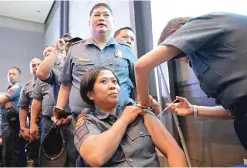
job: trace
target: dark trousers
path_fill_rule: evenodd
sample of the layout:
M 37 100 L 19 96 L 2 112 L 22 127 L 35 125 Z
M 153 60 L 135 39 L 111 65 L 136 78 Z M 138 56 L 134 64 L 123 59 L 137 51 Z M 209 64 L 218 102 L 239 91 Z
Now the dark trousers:
M 9 126 L 8 126 L 3 130 L 2 134 L 3 150 L 3 166 L 10 167 L 23 167 L 27 166 L 27 161 L 26 157 L 25 148 L 26 143 L 23 139 L 19 137 L 19 129 L 15 129 Z
M 229 109 L 232 114 L 233 112 L 234 117 L 235 117 L 234 121 L 234 125 L 235 131 L 243 147 L 247 150 L 247 100 L 243 101 L 242 101 L 235 104 Z
M 246 151 L 247 149 L 247 115 L 246 117 L 240 118 L 236 118 L 234 121 L 234 127 L 237 135 L 242 145 L 245 149 Z
M 61 127 L 62 131 L 63 132 L 65 136 L 63 137 L 65 137 L 67 157 L 66 165 L 64 166 L 69 167 L 76 167 L 76 160 L 79 154 L 78 153 L 76 148 L 74 144 L 74 133 L 75 125 L 75 121 L 73 118 L 72 120 L 69 124 L 65 125 L 64 125 Z

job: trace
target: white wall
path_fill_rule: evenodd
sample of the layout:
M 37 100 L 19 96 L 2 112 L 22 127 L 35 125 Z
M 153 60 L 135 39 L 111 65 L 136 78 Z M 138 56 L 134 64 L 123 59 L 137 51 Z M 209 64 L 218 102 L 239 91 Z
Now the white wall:
M 45 31 L 45 41 L 44 46 L 53 45 L 55 45 L 57 39 L 60 38 L 60 5 L 58 5 L 58 7 L 56 9 L 52 18 L 47 26 L 46 30 Z
M 0 16 L 0 52 L 1 50 L 0 59 L 0 73 L 1 71 L 0 79 L 1 83 L 0 84 L 0 91 L 5 92 L 8 86 L 7 75 L 8 70 L 12 67 L 16 66 L 20 68 L 22 72 L 21 81 L 23 84 L 30 80 L 32 77 L 30 73 L 29 64 L 32 58 L 37 57 L 43 59 L 42 53 L 44 42 L 44 24 L 42 24 L 31 22 Z
M 11 17 L 0 16 L 0 27 L 8 28 L 12 29 L 16 29 L 21 30 L 33 32 L 44 33 L 44 24 L 32 22 L 22 20 L 18 19 L 10 18 Z

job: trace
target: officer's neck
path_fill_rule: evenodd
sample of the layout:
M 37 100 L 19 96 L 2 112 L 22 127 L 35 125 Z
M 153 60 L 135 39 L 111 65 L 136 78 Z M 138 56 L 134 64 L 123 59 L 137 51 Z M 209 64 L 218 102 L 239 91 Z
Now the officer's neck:
M 110 113 L 111 115 L 115 115 L 116 117 L 116 111 L 117 107 L 113 107 L 112 109 L 112 107 L 106 108 L 98 107 L 97 105 L 97 109 L 101 112 Z
M 99 48 L 102 49 L 105 47 L 110 38 L 111 37 L 101 34 L 97 35 L 95 35 L 94 38 L 94 40 Z

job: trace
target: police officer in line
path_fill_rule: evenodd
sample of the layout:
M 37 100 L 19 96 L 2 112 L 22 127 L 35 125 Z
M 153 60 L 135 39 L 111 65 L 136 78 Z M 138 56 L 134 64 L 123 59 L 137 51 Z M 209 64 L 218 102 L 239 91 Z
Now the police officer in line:
M 80 40 L 82 39 L 78 38 L 73 38 L 69 35 L 67 34 L 62 37 L 62 39 L 57 40 L 55 49 L 47 56 L 45 56 L 46 52 L 46 48 L 44 51 L 45 60 L 42 62 L 38 70 L 37 76 L 43 81 L 48 83 L 52 85 L 53 95 L 55 105 L 56 104 L 58 92 L 60 87 L 60 82 L 58 82 L 58 77 L 60 76 L 64 61 L 64 59 L 66 56 L 68 49 L 75 41 Z M 65 137 L 67 148 L 66 146 L 67 152 L 67 159 L 66 166 L 75 166 L 76 160 L 78 154 L 74 145 L 73 134 L 73 128 L 72 124 L 67 124 L 62 126 L 63 133 L 64 132 L 65 132 L 67 136 Z M 66 111 L 70 111 L 67 105 Z
M 13 67 L 9 69 L 8 74 L 8 80 L 11 85 L 9 86 L 6 94 L 0 96 L 1 115 L 1 123 L 3 150 L 3 166 L 26 166 L 26 163 L 25 158 L 18 153 L 21 153 L 19 148 L 20 144 L 19 133 L 19 112 L 18 103 L 21 90 L 22 87 L 19 81 L 20 80 L 21 70 L 17 67 Z
M 127 43 L 131 48 L 134 46 L 135 40 L 135 34 L 132 28 L 128 27 L 123 27 L 119 29 L 114 33 L 114 38 L 119 42 Z
M 121 94 L 119 104 L 122 105 L 126 99 L 130 98 L 131 91 L 134 89 L 135 82 L 134 73 L 134 62 L 136 61 L 136 57 L 128 45 L 124 44 L 120 44 L 114 39 L 111 36 L 113 28 L 113 23 L 112 10 L 107 4 L 103 3 L 99 3 L 94 6 L 90 12 L 90 25 L 91 33 L 92 37 L 85 41 L 74 44 L 70 49 L 61 74 L 59 80 L 62 84 L 60 89 L 57 103 L 56 107 L 60 109 L 64 109 L 69 101 L 69 106 L 74 117 L 75 117 L 86 107 L 90 106 L 84 102 L 80 96 L 79 90 L 80 84 L 81 79 L 85 72 L 86 72 L 93 67 L 100 65 L 105 66 L 115 72 L 118 77 L 119 77 L 121 89 Z M 66 122 L 66 119 L 61 122 Z
M 30 65 L 30 71 L 33 77 L 31 81 L 24 85 L 21 92 L 19 101 L 18 105 L 20 108 L 19 118 L 20 122 L 20 132 L 22 137 L 26 142 L 26 143 L 32 140 L 32 139 L 30 136 L 30 129 L 29 131 L 30 123 L 30 116 L 32 100 L 33 100 L 32 95 L 36 82 L 37 76 L 36 78 L 36 73 L 37 69 L 41 62 L 41 60 L 37 58 L 35 58 L 31 60 Z M 38 166 L 38 158 L 31 158 L 34 159 L 34 166 Z M 38 149 L 35 151 L 36 153 L 36 156 L 38 156 Z M 27 118 L 29 121 L 29 123 L 27 123 Z M 35 155 L 35 154 L 31 154 L 34 155 Z
M 54 105 L 53 98 L 53 93 L 52 86 L 49 84 L 40 80 L 41 79 L 37 79 L 36 82 L 33 93 L 32 92 L 33 101 L 31 107 L 31 114 L 30 131 L 30 135 L 32 139 L 38 139 L 42 142 L 43 139 L 52 125 L 53 123 L 52 118 L 51 120 L 52 114 L 52 109 Z M 54 46 L 49 46 L 44 49 L 44 50 L 43 54 L 45 58 L 49 56 L 54 48 Z M 39 123 L 37 122 L 40 116 L 41 116 L 41 121 L 40 128 L 41 126 L 41 132 L 39 132 Z M 41 115 L 40 114 L 41 111 Z

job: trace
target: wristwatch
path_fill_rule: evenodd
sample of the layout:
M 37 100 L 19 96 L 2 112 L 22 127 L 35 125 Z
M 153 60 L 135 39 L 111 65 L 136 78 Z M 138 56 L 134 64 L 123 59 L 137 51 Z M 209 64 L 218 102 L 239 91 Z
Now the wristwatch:
M 196 105 L 192 105 L 193 110 L 194 114 L 193 112 L 194 116 L 195 120 L 198 116 L 198 107 Z

